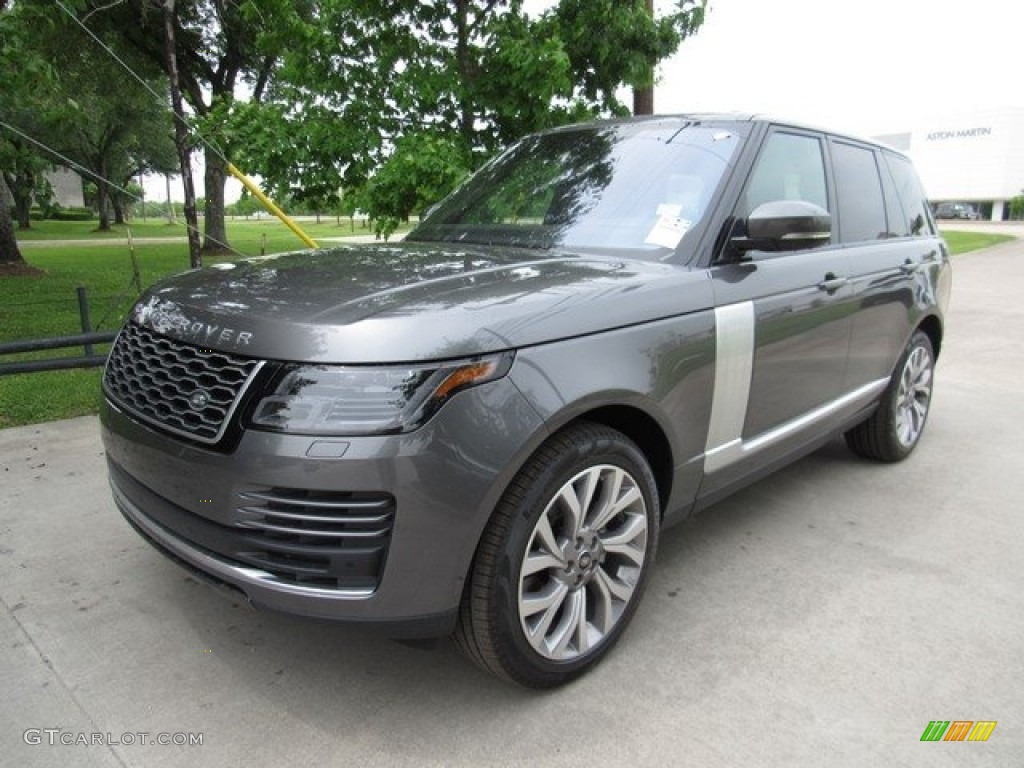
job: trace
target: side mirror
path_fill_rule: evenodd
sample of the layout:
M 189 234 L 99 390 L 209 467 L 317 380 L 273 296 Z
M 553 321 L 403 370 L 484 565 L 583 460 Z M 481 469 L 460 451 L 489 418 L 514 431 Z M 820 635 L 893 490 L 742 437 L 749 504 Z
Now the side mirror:
M 831 237 L 831 216 L 827 211 L 814 204 L 803 201 L 771 201 L 758 206 L 746 220 L 746 236 L 732 238 L 730 243 L 737 252 L 744 253 L 751 250 L 780 251 L 802 250 L 816 247 L 828 242 Z

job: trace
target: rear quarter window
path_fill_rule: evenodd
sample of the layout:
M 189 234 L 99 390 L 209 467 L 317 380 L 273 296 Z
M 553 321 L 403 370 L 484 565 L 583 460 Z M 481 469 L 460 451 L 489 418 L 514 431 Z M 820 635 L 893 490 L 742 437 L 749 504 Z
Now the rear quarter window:
M 896 231 L 908 230 L 912 236 L 926 236 L 936 234 L 929 207 L 922 187 L 912 164 L 905 158 L 889 152 L 884 152 L 883 157 L 888 170 L 891 174 L 899 201 L 905 217 L 906 227 L 899 227 Z

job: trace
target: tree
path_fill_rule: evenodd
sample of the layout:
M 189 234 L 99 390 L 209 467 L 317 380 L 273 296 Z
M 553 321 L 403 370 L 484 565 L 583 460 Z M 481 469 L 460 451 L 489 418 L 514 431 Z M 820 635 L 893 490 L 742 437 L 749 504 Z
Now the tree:
M 248 218 L 261 209 L 261 203 L 245 189 L 243 189 L 240 197 L 237 201 L 226 208 L 226 212 L 233 216 L 244 216 Z
M 468 158 L 458 142 L 432 133 L 421 132 L 407 135 L 398 141 L 394 152 L 369 182 L 366 192 L 366 198 L 378 235 L 389 236 L 400 222 L 407 221 L 413 212 L 420 212 L 446 195 L 468 172 Z
M 533 20 L 522 11 L 522 0 L 218 0 L 177 0 L 175 38 L 184 91 L 206 145 L 206 248 L 223 241 L 223 154 L 243 163 L 248 173 L 262 177 L 275 192 L 329 205 L 338 187 L 361 186 L 406 134 L 428 131 L 456 138 L 471 167 L 524 133 L 594 116 L 628 112 L 614 94 L 620 86 L 650 84 L 654 65 L 701 25 L 705 0 L 679 0 L 673 12 L 657 20 L 647 13 L 644 0 L 561 0 L 554 9 Z M 76 0 L 91 27 L 115 33 L 152 61 L 159 61 L 163 37 L 152 0 Z
M 254 102 L 259 103 L 273 75 L 283 48 L 289 42 L 284 32 L 293 28 L 291 21 L 312 13 L 313 3 L 282 0 L 176 0 L 173 17 L 176 60 L 183 96 L 194 113 L 204 139 L 205 181 L 206 198 L 203 251 L 216 252 L 227 248 L 224 212 L 225 156 L 232 149 L 221 129 L 231 112 L 237 97 L 236 87 L 246 85 Z M 120 36 L 121 40 L 155 65 L 167 72 L 164 52 L 165 38 L 161 5 L 144 0 L 111 3 L 106 0 L 78 0 L 82 18 L 87 16 L 93 29 Z
M 8 0 L 0 0 L 0 118 L 6 122 L 12 105 L 18 104 L 34 87 L 48 78 L 50 71 L 45 61 L 31 55 L 23 54 L 20 46 L 23 29 L 12 11 L 8 9 Z M 0 267 L 26 267 L 25 262 L 19 249 L 10 212 L 9 201 L 13 202 L 13 197 L 7 187 L 6 179 L 10 171 L 14 170 L 12 134 L 5 129 L 0 136 L 0 181 Z
M 653 91 L 647 92 L 653 86 L 654 70 L 657 63 L 677 50 L 684 39 L 696 33 L 704 20 L 706 0 L 678 0 L 673 11 L 659 18 L 654 17 L 652 5 L 646 0 L 561 0 L 551 15 L 571 61 L 573 81 L 581 91 L 584 99 L 617 114 L 624 113 L 626 108 L 616 99 L 615 92 L 622 85 L 628 85 L 641 92 L 638 114 L 653 112 Z M 594 34 L 594 29 L 601 29 L 601 34 Z
M 523 14 L 520 1 L 458 0 L 451 2 L 416 3 L 404 10 L 404 23 L 413 29 L 394 55 L 391 103 L 409 111 L 398 119 L 414 134 L 429 130 L 459 148 L 464 168 L 474 168 L 499 148 L 527 133 L 602 115 L 629 114 L 615 93 L 622 85 L 652 86 L 654 64 L 677 49 L 684 38 L 697 30 L 703 20 L 704 0 L 680 0 L 672 13 L 656 19 L 648 11 L 645 0 L 565 0 L 535 20 Z M 393 154 L 369 184 L 370 213 L 387 230 L 391 218 L 407 216 L 412 199 L 417 207 L 439 200 L 451 187 L 440 182 L 429 192 L 432 197 L 416 196 L 418 181 L 398 139 Z M 422 170 L 445 182 L 452 182 L 461 175 L 440 173 L 449 160 L 425 154 L 441 164 Z
M 47 184 L 43 174 L 52 164 L 39 157 L 38 152 L 24 139 L 13 134 L 6 137 L 0 137 L 0 172 L 3 176 L 6 186 L 14 204 L 16 221 L 19 229 L 31 229 L 30 209 L 38 193 L 45 191 Z
M 360 187 L 386 154 L 388 144 L 403 133 L 403 121 L 412 112 L 409 99 L 400 92 L 405 83 L 394 75 L 417 44 L 404 9 L 414 8 L 419 4 L 406 0 L 377 3 L 366 0 L 320 0 L 316 16 L 285 15 L 281 24 L 269 26 L 255 44 L 262 49 L 282 51 L 261 100 L 234 100 L 216 125 L 223 145 L 230 147 L 232 156 L 252 174 L 261 177 L 274 195 L 317 207 L 334 207 L 340 188 Z
M 1013 197 L 1010 201 L 1010 213 L 1012 218 L 1016 219 L 1020 219 L 1024 218 L 1024 194 Z
M 170 137 L 171 123 L 167 109 L 141 87 L 110 88 L 109 83 L 122 76 L 117 64 L 104 51 L 77 35 L 79 44 L 66 47 L 65 53 L 55 58 L 59 72 L 53 93 L 53 107 L 47 118 L 52 139 L 61 152 L 85 169 L 80 174 L 96 183 L 99 230 L 109 229 L 111 215 L 122 219 L 118 187 L 123 188 L 131 178 L 146 170 L 167 170 L 173 151 Z M 76 37 L 74 30 L 66 29 L 60 37 L 65 40 Z M 160 80 L 152 79 L 151 86 L 164 88 Z
M 556 8 L 534 20 L 523 14 L 521 0 L 381 0 L 321 0 L 313 16 L 289 15 L 284 25 L 268 25 L 254 45 L 281 53 L 260 101 L 234 102 L 218 124 L 225 145 L 281 197 L 329 206 L 338 187 L 363 187 L 373 170 L 387 178 L 376 182 L 371 214 L 380 219 L 396 216 L 394 207 L 416 184 L 391 173 L 395 165 L 386 160 L 406 136 L 431 133 L 459 151 L 461 170 L 475 168 L 498 149 L 526 133 L 596 116 L 629 113 L 616 97 L 618 87 L 652 82 L 653 65 L 701 25 L 704 0 L 681 0 L 669 15 L 654 20 L 646 11 L 643 0 L 562 0 Z M 268 38 L 286 36 L 287 47 Z M 441 196 L 448 191 L 439 184 L 434 192 Z
M 111 196 L 142 170 L 167 168 L 172 149 L 169 136 L 171 125 L 165 105 L 142 87 L 111 87 L 111 83 L 125 79 L 120 65 L 67 17 L 53 15 L 52 4 L 43 0 L 23 0 L 10 15 L 19 30 L 18 55 L 45 60 L 52 68 L 48 79 L 30 90 L 26 89 L 3 112 L 7 121 L 52 150 L 71 160 L 84 180 L 94 182 L 101 229 L 109 229 L 111 213 L 122 207 Z M 118 55 L 129 60 L 136 71 L 150 78 L 149 86 L 158 92 L 166 89 L 158 71 L 122 50 Z M 15 197 L 24 188 L 19 205 L 26 207 L 35 180 L 29 176 L 15 184 Z M 45 150 L 32 148 L 47 166 L 59 161 L 54 154 L 41 155 Z
M 15 235 L 8 202 L 9 196 L 6 183 L 2 174 L 0 174 L 0 270 L 12 266 L 24 266 L 25 262 L 20 252 Z
M 341 216 L 347 217 L 350 222 L 350 228 L 353 233 L 355 232 L 355 219 L 356 213 L 368 207 L 365 198 L 366 192 L 365 188 L 354 187 L 339 189 L 339 201 L 334 209 L 339 225 Z

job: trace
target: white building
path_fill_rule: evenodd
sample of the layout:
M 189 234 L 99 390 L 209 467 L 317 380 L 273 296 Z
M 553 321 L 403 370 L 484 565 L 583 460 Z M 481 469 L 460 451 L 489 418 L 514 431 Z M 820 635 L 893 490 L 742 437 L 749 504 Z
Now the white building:
M 1009 217 L 1008 199 L 1024 193 L 1024 108 L 1005 108 L 956 114 L 932 121 L 911 131 L 880 135 L 875 138 L 907 153 L 912 157 L 930 200 L 934 202 L 973 202 L 985 217 L 998 222 Z
M 45 173 L 52 187 L 54 200 L 63 207 L 84 207 L 83 185 L 80 176 L 67 168 L 59 167 Z

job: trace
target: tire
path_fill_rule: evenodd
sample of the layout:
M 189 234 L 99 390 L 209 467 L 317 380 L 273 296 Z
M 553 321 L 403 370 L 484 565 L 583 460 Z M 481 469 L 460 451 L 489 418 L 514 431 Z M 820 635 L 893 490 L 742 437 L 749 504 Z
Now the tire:
M 533 455 L 512 482 L 497 507 L 481 539 L 462 602 L 455 637 L 457 646 L 479 666 L 503 679 L 530 688 L 550 688 L 572 681 L 606 656 L 626 628 L 640 600 L 656 552 L 660 519 L 656 482 L 644 455 L 627 436 L 604 426 L 581 421 L 552 436 Z
M 915 448 L 923 433 L 930 408 L 935 359 L 933 347 L 928 336 L 921 331 L 915 331 L 898 363 L 877 410 L 866 420 L 845 433 L 846 444 L 855 453 L 863 457 L 884 462 L 896 462 L 905 459 Z

